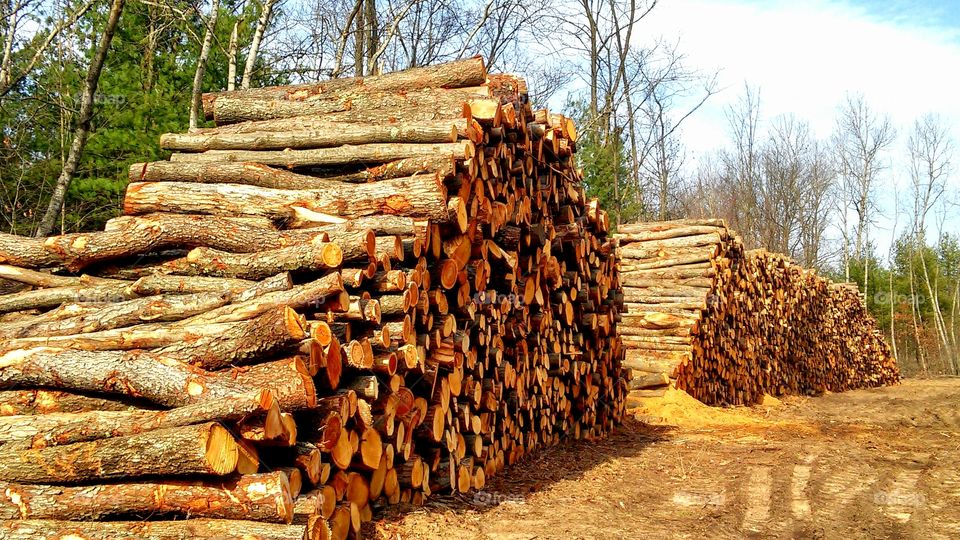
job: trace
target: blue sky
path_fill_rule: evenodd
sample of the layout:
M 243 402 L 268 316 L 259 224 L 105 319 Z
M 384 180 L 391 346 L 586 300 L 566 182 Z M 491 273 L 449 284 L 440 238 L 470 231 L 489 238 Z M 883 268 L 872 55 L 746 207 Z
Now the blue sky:
M 928 112 L 937 113 L 951 125 L 956 147 L 951 189 L 956 200 L 960 194 L 960 0 L 908 2 L 899 0 L 879 1 L 841 1 L 663 0 L 644 23 L 637 43 L 660 36 L 677 41 L 690 66 L 708 72 L 717 71 L 721 92 L 685 124 L 682 137 L 687 150 L 687 165 L 694 168 L 698 159 L 726 143 L 727 131 L 725 112 L 742 94 L 745 82 L 760 91 L 762 117 L 768 120 L 784 114 L 793 114 L 809 122 L 816 136 L 826 139 L 834 128 L 837 108 L 848 93 L 861 94 L 876 111 L 890 116 L 899 134 L 891 152 L 886 157 L 888 167 L 879 180 L 878 201 L 880 208 L 874 236 L 885 251 L 893 224 L 896 192 L 903 196 L 907 191 L 906 139 L 914 119 Z M 960 233 L 960 206 L 944 217 L 944 229 Z M 899 220 L 901 228 L 907 219 L 903 215 Z

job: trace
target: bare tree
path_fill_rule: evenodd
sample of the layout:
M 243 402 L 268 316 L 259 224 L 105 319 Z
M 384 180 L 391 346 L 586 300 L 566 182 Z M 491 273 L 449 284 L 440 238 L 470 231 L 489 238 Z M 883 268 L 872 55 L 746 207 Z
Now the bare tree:
M 927 216 L 942 200 L 945 193 L 950 170 L 953 147 L 946 128 L 936 116 L 927 115 L 916 121 L 907 142 L 911 163 L 911 182 L 913 201 L 913 225 L 912 254 L 915 258 L 918 252 L 926 292 L 931 306 L 933 320 L 941 348 L 941 355 L 945 355 L 953 373 L 957 373 L 957 365 L 949 332 L 938 298 L 939 287 L 938 282 L 939 275 L 930 271 L 923 253 L 926 249 Z
M 877 115 L 866 103 L 862 96 L 849 96 L 841 107 L 836 128 L 835 143 L 837 157 L 840 164 L 846 204 L 852 209 L 855 215 L 853 256 L 863 262 L 865 270 L 864 291 L 869 286 L 869 259 L 866 251 L 869 241 L 869 229 L 875 204 L 874 194 L 877 177 L 884 167 L 881 157 L 894 141 L 895 131 L 888 117 Z M 845 252 L 849 252 L 849 246 L 845 246 Z
M 272 13 L 277 1 L 278 0 L 264 0 L 251 43 L 250 47 L 248 51 L 241 83 L 241 88 L 246 89 L 250 88 L 252 77 L 256 67 L 256 61 L 259 54 L 264 35 L 270 23 Z
M 210 52 L 212 47 L 219 10 L 219 0 L 212 0 L 210 11 L 208 16 L 201 48 L 196 67 L 192 86 L 189 125 L 190 128 L 196 128 L 199 121 L 203 80 Z
M 104 29 L 93 57 L 87 71 L 78 120 L 73 133 L 73 140 L 62 170 L 57 180 L 49 203 L 36 232 L 36 236 L 40 237 L 49 235 L 63 206 L 67 190 L 76 171 L 91 128 L 94 101 L 102 69 L 115 31 L 125 4 L 125 0 L 113 0 Z

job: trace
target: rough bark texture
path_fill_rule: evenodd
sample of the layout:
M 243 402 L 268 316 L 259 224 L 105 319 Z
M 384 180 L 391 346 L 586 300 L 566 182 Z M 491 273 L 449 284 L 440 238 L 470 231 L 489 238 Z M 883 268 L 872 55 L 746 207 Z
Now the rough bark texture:
M 40 483 L 66 483 L 158 475 L 181 476 L 196 474 L 225 475 L 235 471 L 238 457 L 236 444 L 230 432 L 215 422 L 158 430 L 143 434 L 34 449 L 5 448 L 0 454 L 0 479 L 15 482 Z
M 171 156 L 171 162 L 177 163 L 218 162 L 256 162 L 266 165 L 290 168 L 312 166 L 368 165 L 374 163 L 384 163 L 403 159 L 448 156 L 455 159 L 467 159 L 472 157 L 474 149 L 472 141 L 460 141 L 452 143 L 418 144 L 408 143 L 384 143 L 301 150 L 262 151 L 248 150 L 215 150 L 199 153 L 176 153 Z
M 213 119 L 217 125 L 231 124 L 239 122 L 289 118 L 299 116 L 314 116 L 331 121 L 353 123 L 381 123 L 385 120 L 400 122 L 417 122 L 463 118 L 464 103 L 471 100 L 489 100 L 490 92 L 486 85 L 453 89 L 425 89 L 406 92 L 385 92 L 357 94 L 302 102 L 286 100 L 269 100 L 247 97 L 230 97 L 218 98 L 213 106 Z
M 296 130 L 277 132 L 270 131 L 232 134 L 182 134 L 170 133 L 160 136 L 160 146 L 167 150 L 191 152 L 201 152 L 209 150 L 270 150 L 318 148 L 379 143 L 431 143 L 456 142 L 457 128 L 452 121 L 436 122 L 373 125 L 333 123 Z
M 203 97 L 203 108 L 207 119 L 213 119 L 213 105 L 219 97 L 253 96 L 262 99 L 282 99 L 294 101 L 308 100 L 319 95 L 339 95 L 352 92 L 371 92 L 404 91 L 426 88 L 457 88 L 481 85 L 486 82 L 487 74 L 482 58 L 473 57 L 453 62 L 438 65 L 421 67 L 375 76 L 334 79 L 327 81 L 297 85 L 275 86 L 242 91 L 205 93 Z
M 58 287 L 23 291 L 7 295 L 0 296 L 0 312 L 20 311 L 30 309 L 39 309 L 52 308 L 68 302 L 114 302 L 130 299 L 136 296 L 129 289 L 129 283 L 121 282 L 107 284 L 84 286 Z
M 202 184 L 171 182 L 137 183 L 128 186 L 123 210 L 129 214 L 156 212 L 178 212 L 213 215 L 234 214 L 260 215 L 280 220 L 292 217 L 297 207 L 345 218 L 356 218 L 379 214 L 410 217 L 444 222 L 448 221 L 446 191 L 437 175 L 428 174 L 359 185 L 345 184 L 339 189 L 313 190 L 281 190 L 232 184 Z
M 19 441 L 33 448 L 67 444 L 119 436 L 133 435 L 155 430 L 214 421 L 231 422 L 239 421 L 248 416 L 266 412 L 272 407 L 275 399 L 270 390 L 257 390 L 252 392 L 223 397 L 165 411 L 135 410 L 112 411 L 108 410 L 95 410 L 73 413 L 62 412 L 36 415 L 6 416 L 0 417 L 0 443 Z
M 320 305 L 326 298 L 341 294 L 344 290 L 342 279 L 339 272 L 334 272 L 317 280 L 301 285 L 296 286 L 288 290 L 271 292 L 244 302 L 227 305 L 173 324 L 178 325 L 196 325 L 245 320 L 277 307 L 287 306 L 293 309 L 298 309 Z
M 189 519 L 176 521 L 149 521 L 83 522 L 47 520 L 29 520 L 7 521 L 0 523 L 0 535 L 7 540 L 35 540 L 39 538 L 61 538 L 99 540 L 135 539 L 144 540 L 189 540 L 201 538 L 220 539 L 241 537 L 262 540 L 304 540 L 307 525 L 295 525 L 264 523 L 249 520 L 207 519 Z
M 204 336 L 194 341 L 182 341 L 155 350 L 156 353 L 209 370 L 216 370 L 252 362 L 272 355 L 290 348 L 305 338 L 306 334 L 296 313 L 288 307 L 278 307 L 270 310 L 252 319 L 231 324 L 229 329 L 223 332 Z
M 31 390 L 14 390 L 0 391 L 0 416 L 19 415 L 41 415 L 53 413 L 76 413 L 90 411 L 125 411 L 141 409 L 141 405 L 102 397 L 58 390 L 35 389 Z
M 80 486 L 34 485 L 0 482 L 0 519 L 11 520 L 55 519 L 74 520 L 97 520 L 120 515 L 174 515 L 204 518 L 243 519 L 279 523 L 291 523 L 293 510 L 291 494 L 286 475 L 280 471 L 260 474 L 246 475 L 228 480 L 202 481 L 171 481 L 88 485 Z
M 170 293 L 179 295 L 205 293 L 209 292 L 230 295 L 237 295 L 257 285 L 256 281 L 200 276 L 171 276 L 158 274 L 140 278 L 130 286 L 131 290 L 137 294 L 143 296 L 160 295 Z
M 170 321 L 186 318 L 225 305 L 230 301 L 228 296 L 216 292 L 181 295 L 150 296 L 112 304 L 108 304 L 93 312 L 74 317 L 52 321 L 28 322 L 0 325 L 0 338 L 10 339 L 32 336 L 60 336 L 101 331 L 144 323 Z
M 244 392 L 248 388 L 184 363 L 143 351 L 86 351 L 40 347 L 32 349 L 11 351 L 0 356 L 0 388 L 47 386 L 60 389 L 115 394 L 144 399 L 163 405 L 175 407 Z
M 324 237 L 320 236 L 309 242 L 271 250 L 265 250 L 254 253 L 233 253 L 207 248 L 195 248 L 188 253 L 186 257 L 161 264 L 158 268 L 161 273 L 198 275 L 253 280 L 258 280 L 287 271 L 315 271 L 336 268 L 341 264 L 343 256 L 342 251 L 338 244 L 319 241 Z

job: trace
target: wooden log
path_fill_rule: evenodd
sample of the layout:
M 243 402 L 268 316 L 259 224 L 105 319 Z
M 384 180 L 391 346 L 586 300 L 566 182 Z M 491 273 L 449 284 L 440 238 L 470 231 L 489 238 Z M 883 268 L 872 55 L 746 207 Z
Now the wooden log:
M 257 284 L 253 281 L 236 279 L 199 276 L 175 276 L 156 274 L 139 278 L 130 285 L 130 290 L 136 294 L 143 296 L 161 295 L 170 293 L 180 295 L 212 292 L 230 295 L 239 295 Z M 277 290 L 286 290 L 292 286 L 292 281 L 278 288 Z
M 190 133 L 186 134 L 168 133 L 160 136 L 160 148 L 174 151 L 201 152 L 209 150 L 263 150 L 304 149 L 380 143 L 431 143 L 456 142 L 458 131 L 456 125 L 449 121 L 392 124 L 370 124 L 328 123 L 282 132 L 271 131 L 240 133 Z
M 184 257 L 159 265 L 157 272 L 184 275 L 197 275 L 255 280 L 259 280 L 282 272 L 295 271 L 317 271 L 338 268 L 342 262 L 343 254 L 339 244 L 321 241 L 319 236 L 312 241 L 283 248 L 261 251 L 254 253 L 241 253 L 237 254 L 203 247 L 193 249 Z
M 34 540 L 38 538 L 80 538 L 94 540 L 113 540 L 119 538 L 135 538 L 143 540 L 188 540 L 202 538 L 218 539 L 235 537 L 241 531 L 244 538 L 255 538 L 259 540 L 302 540 L 306 537 L 306 525 L 266 523 L 246 520 L 218 519 L 188 519 L 173 521 L 127 521 L 93 522 L 49 520 L 14 520 L 0 522 L 0 535 L 9 540 Z
M 168 480 L 164 481 L 76 486 L 34 485 L 0 482 L 0 518 L 7 520 L 63 519 L 70 520 L 99 520 L 113 516 L 128 516 L 132 514 L 157 515 L 177 515 L 195 518 L 244 519 L 262 522 L 291 523 L 293 515 L 293 504 L 286 476 L 279 471 L 260 474 L 246 475 L 227 480 Z
M 0 443 L 26 440 L 28 446 L 34 448 L 67 444 L 112 437 L 138 434 L 150 431 L 213 421 L 236 422 L 248 416 L 266 412 L 275 404 L 275 398 L 270 390 L 257 390 L 175 408 L 167 411 L 136 410 L 96 410 L 84 412 L 57 412 L 37 415 L 7 416 L 0 417 Z
M 321 190 L 279 190 L 231 184 L 192 184 L 177 182 L 135 183 L 128 186 L 123 209 L 129 214 L 169 211 L 212 215 L 235 214 L 248 214 L 268 216 L 274 219 L 283 220 L 293 216 L 295 207 L 346 218 L 353 218 L 377 214 L 404 216 L 446 222 L 449 218 L 444 187 L 436 175 L 427 174 L 360 185 L 344 184 L 345 188 Z
M 228 305 L 173 323 L 178 326 L 199 325 L 245 320 L 275 308 L 285 306 L 295 309 L 301 309 L 311 306 L 315 307 L 321 305 L 325 299 L 338 295 L 344 291 L 343 283 L 339 272 L 334 272 L 314 281 L 301 285 L 296 286 L 288 290 L 271 292 L 243 302 Z
M 33 483 L 66 483 L 124 478 L 134 478 L 153 475 L 181 476 L 195 474 L 224 475 L 232 473 L 236 469 L 238 458 L 237 444 L 230 432 L 217 423 L 200 424 L 152 431 L 148 433 L 35 449 L 18 449 L 0 452 L 0 479 L 7 481 Z
M 129 282 L 113 282 L 107 284 L 60 287 L 31 290 L 0 296 L 0 313 L 33 309 L 43 309 L 56 307 L 64 303 L 75 302 L 114 302 L 130 299 L 135 296 L 129 289 Z
M 0 388 L 45 386 L 60 389 L 113 394 L 145 399 L 163 405 L 175 407 L 249 391 L 245 387 L 184 363 L 143 351 L 85 351 L 45 347 L 23 350 L 16 350 L 0 355 Z
M 41 415 L 53 413 L 76 413 L 90 411 L 123 411 L 136 410 L 142 408 L 143 404 L 104 398 L 105 397 L 58 390 L 38 389 L 14 390 L 0 391 L 0 416 L 21 415 Z
M 112 280 L 85 275 L 81 276 L 65 276 L 55 275 L 45 271 L 38 271 L 5 264 L 0 264 L 0 279 L 8 280 L 39 288 L 66 287 L 77 287 L 87 285 L 92 285 L 98 283 L 110 283 Z
M 261 99 L 282 99 L 298 101 L 309 100 L 315 96 L 323 96 L 345 92 L 374 92 L 405 91 L 424 88 L 457 88 L 481 85 L 486 82 L 487 75 L 482 58 L 480 56 L 432 66 L 420 67 L 374 76 L 347 78 L 335 78 L 328 81 L 295 85 L 265 87 L 260 89 L 226 92 L 205 93 L 202 97 L 203 109 L 207 120 L 213 118 L 213 106 L 218 98 L 253 95 Z
M 212 150 L 200 153 L 182 153 L 171 155 L 171 162 L 254 162 L 291 169 L 297 167 L 320 166 L 335 166 L 383 163 L 404 159 L 445 156 L 455 159 L 470 159 L 474 154 L 475 150 L 472 142 L 468 141 L 423 144 L 403 143 L 383 143 L 300 150 Z
M 0 338 L 9 339 L 23 337 L 52 336 L 62 336 L 107 330 L 144 323 L 171 321 L 186 318 L 225 305 L 229 302 L 229 297 L 218 292 L 187 295 L 170 295 L 145 297 L 106 305 L 92 312 L 73 317 L 50 321 L 28 321 L 0 326 Z
M 211 218 L 177 214 L 161 213 L 132 217 L 123 217 L 115 220 L 111 229 L 92 233 L 79 233 L 50 237 L 43 240 L 43 248 L 55 255 L 55 263 L 76 271 L 94 263 L 138 255 L 174 247 L 205 247 L 233 252 L 244 253 L 287 246 L 312 240 L 323 233 L 307 231 L 278 231 L 252 225 L 221 217 Z

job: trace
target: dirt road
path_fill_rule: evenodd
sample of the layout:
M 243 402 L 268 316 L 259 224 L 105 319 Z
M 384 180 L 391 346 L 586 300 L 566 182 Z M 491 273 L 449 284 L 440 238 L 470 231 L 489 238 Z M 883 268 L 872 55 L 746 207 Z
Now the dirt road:
M 631 420 L 608 440 L 563 445 L 522 463 L 497 477 L 481 493 L 463 498 L 431 498 L 427 506 L 399 515 L 387 515 L 366 531 L 364 537 L 385 538 L 577 539 L 664 538 L 891 538 L 960 539 L 960 379 L 906 380 L 901 386 L 808 398 L 791 398 L 753 409 L 710 409 L 672 392 L 667 398 L 650 401 L 642 419 L 671 425 L 652 426 Z

